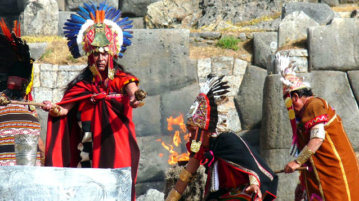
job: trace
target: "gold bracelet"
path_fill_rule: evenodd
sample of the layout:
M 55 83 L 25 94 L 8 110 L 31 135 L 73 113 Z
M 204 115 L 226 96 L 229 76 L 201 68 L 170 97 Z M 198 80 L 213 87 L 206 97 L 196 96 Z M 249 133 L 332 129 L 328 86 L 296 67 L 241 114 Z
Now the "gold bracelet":
M 173 188 L 168 195 L 166 199 L 166 201 L 177 201 L 181 198 L 181 194 L 176 190 Z
M 308 147 L 309 146 L 305 146 L 302 150 L 299 155 L 295 160 L 299 165 L 301 165 L 305 163 L 305 162 L 315 153 L 311 151 Z
M 61 107 L 57 105 L 52 109 L 50 110 L 50 114 L 55 117 L 61 116 L 60 115 L 61 111 Z
M 179 179 L 184 182 L 187 183 L 191 180 L 192 176 L 192 175 L 189 171 L 184 168 L 183 168 L 179 176 Z

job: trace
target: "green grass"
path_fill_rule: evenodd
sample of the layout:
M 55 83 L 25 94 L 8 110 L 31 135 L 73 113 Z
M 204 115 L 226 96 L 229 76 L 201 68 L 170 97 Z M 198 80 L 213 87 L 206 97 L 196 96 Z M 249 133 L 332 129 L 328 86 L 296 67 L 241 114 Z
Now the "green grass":
M 239 49 L 238 45 L 240 41 L 241 40 L 237 38 L 232 36 L 226 36 L 228 37 L 224 37 L 219 40 L 216 45 L 218 47 L 220 47 L 224 49 L 228 49 L 237 50 Z

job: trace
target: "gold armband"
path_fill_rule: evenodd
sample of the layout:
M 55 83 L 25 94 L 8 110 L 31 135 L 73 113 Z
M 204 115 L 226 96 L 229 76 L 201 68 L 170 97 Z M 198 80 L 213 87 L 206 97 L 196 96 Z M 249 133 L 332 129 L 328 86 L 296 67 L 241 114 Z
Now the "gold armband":
M 192 175 L 189 171 L 184 168 L 183 168 L 179 176 L 179 179 L 184 182 L 187 183 L 191 180 L 192 176 Z
M 168 195 L 166 199 L 166 201 L 177 201 L 181 198 L 181 194 L 176 190 L 173 188 Z
M 315 153 L 311 151 L 308 147 L 309 146 L 305 146 L 302 150 L 297 158 L 298 159 L 295 159 L 296 162 L 301 165 L 305 163 L 305 162 Z

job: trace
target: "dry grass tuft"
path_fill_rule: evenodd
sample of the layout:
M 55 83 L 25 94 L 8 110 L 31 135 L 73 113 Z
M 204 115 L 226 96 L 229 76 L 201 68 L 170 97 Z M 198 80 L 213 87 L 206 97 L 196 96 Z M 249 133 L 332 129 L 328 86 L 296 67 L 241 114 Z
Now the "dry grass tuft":
M 332 7 L 332 10 L 336 12 L 351 12 L 355 10 L 358 10 L 359 8 L 358 4 L 341 4 L 341 5 L 334 7 Z
M 277 12 L 272 15 L 266 16 L 264 16 L 257 18 L 247 21 L 243 21 L 234 25 L 242 27 L 247 26 L 252 26 L 262 22 L 275 20 L 276 19 L 280 17 L 281 16 L 281 12 Z
M 238 45 L 238 50 L 224 49 L 219 47 L 211 46 L 190 46 L 190 58 L 193 59 L 200 59 L 212 57 L 217 56 L 228 56 L 232 57 L 239 58 L 248 62 L 252 61 L 252 40 L 248 40 L 250 41 L 240 42 Z
M 191 31 L 192 32 L 214 31 L 221 32 L 219 33 L 225 34 L 229 33 L 230 34 L 247 33 L 256 32 L 261 32 L 266 30 L 257 29 L 248 27 L 248 26 L 252 26 L 262 22 L 275 20 L 275 19 L 279 18 L 281 14 L 280 12 L 277 12 L 273 14 L 268 16 L 264 16 L 254 19 L 247 21 L 243 21 L 239 23 L 233 24 L 232 22 L 228 21 L 224 22 L 220 25 L 217 23 L 212 24 L 203 26 L 197 29 L 192 28 Z
M 287 43 L 283 46 L 279 48 L 278 49 L 277 51 L 285 50 L 294 49 L 307 49 L 307 40 L 305 39 L 300 39 L 302 40 L 291 41 Z
M 23 37 L 20 37 L 28 43 L 38 43 L 45 42 L 50 43 L 48 42 L 58 41 L 67 40 L 63 37 L 59 36 L 21 36 Z
M 72 57 L 71 53 L 68 49 L 67 42 L 66 38 L 58 36 L 23 36 L 22 38 L 28 43 L 37 43 L 46 42 L 48 45 L 44 53 L 37 62 L 42 63 L 57 64 L 61 65 L 76 64 L 86 64 L 87 62 L 87 58 L 85 57 L 81 57 L 76 59 Z
M 73 57 L 68 49 L 67 42 L 66 40 L 59 40 L 57 41 L 53 41 L 49 43 L 47 48 L 44 53 L 39 60 L 39 62 L 43 63 L 58 64 L 62 65 L 77 64 L 86 64 L 87 62 L 87 57 L 81 57 L 76 59 L 74 58 Z

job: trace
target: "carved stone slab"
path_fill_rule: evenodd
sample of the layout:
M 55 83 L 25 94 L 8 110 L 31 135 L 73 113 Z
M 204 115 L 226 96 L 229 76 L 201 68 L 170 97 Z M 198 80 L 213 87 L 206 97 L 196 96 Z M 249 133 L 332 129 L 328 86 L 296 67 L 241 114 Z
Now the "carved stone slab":
M 42 167 L 20 166 L 6 166 L 0 167 L 0 201 L 6 201 L 10 200 L 19 201 L 28 201 L 32 200 L 41 201 L 55 200 L 60 201 L 78 201 L 82 200 L 91 201 L 131 201 L 131 168 L 126 168 L 116 169 L 70 168 Z

